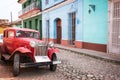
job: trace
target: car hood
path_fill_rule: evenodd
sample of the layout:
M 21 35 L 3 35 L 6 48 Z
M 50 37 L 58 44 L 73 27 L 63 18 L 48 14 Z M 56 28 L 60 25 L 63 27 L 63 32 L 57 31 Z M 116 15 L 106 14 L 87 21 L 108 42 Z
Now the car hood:
M 22 41 L 23 42 L 27 42 L 28 43 L 32 41 L 40 42 L 44 42 L 41 40 L 40 40 L 33 38 L 19 38 L 18 40 Z

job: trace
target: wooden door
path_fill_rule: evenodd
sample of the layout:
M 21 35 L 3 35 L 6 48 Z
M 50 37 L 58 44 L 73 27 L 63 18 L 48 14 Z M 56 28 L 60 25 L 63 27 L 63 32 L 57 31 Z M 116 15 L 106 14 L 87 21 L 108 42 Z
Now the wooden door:
M 61 20 L 59 19 L 56 20 L 57 33 L 57 43 L 60 44 L 61 44 Z

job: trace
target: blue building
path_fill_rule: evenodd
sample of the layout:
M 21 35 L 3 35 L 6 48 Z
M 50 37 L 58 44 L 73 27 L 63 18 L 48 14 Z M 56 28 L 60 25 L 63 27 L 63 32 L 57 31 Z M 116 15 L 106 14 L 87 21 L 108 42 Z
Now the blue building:
M 82 33 L 82 1 L 80 0 L 43 0 L 42 3 L 42 8 L 43 12 L 42 17 L 43 35 L 43 39 L 46 40 L 51 40 L 55 42 L 56 43 L 64 45 L 69 45 L 74 46 L 79 43 L 79 41 L 82 41 L 82 36 L 83 38 Z M 81 42 L 80 42 L 80 46 L 78 47 L 81 47 Z
M 120 36 L 119 35 L 119 13 L 117 12 L 120 12 L 119 10 L 120 0 L 78 0 L 43 0 L 42 3 L 42 22 L 43 40 L 53 41 L 58 44 L 70 46 L 74 47 L 87 49 L 100 51 L 114 53 L 120 53 L 119 40 Z M 117 27 L 114 27 L 115 26 Z
M 107 19 L 108 11 L 108 0 L 100 0 L 99 2 L 96 0 L 43 0 L 42 3 L 42 8 L 43 12 L 42 17 L 43 35 L 43 39 L 46 40 L 53 41 L 58 44 L 73 46 L 78 48 L 82 48 L 95 50 L 107 52 L 107 25 L 108 17 Z

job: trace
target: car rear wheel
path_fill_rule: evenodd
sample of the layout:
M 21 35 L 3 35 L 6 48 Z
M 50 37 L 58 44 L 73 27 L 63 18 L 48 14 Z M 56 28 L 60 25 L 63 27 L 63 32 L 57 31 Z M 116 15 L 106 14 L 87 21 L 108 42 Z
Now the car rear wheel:
M 2 55 L 2 50 L 0 46 L 0 60 L 5 61 L 5 59 Z
M 18 76 L 20 71 L 20 55 L 18 53 L 14 55 L 13 68 L 13 74 L 14 76 Z
M 57 64 L 51 64 L 50 67 L 51 72 L 52 71 L 56 71 L 57 67 Z M 52 57 L 52 61 L 57 61 L 57 57 L 56 54 L 53 54 Z

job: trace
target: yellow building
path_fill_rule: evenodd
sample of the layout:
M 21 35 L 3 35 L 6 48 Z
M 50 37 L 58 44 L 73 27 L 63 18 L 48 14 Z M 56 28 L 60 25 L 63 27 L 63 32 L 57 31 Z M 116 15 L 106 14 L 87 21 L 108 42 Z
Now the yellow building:
M 0 19 L 0 34 L 3 34 L 3 30 L 7 27 L 9 27 L 9 20 L 5 19 Z

